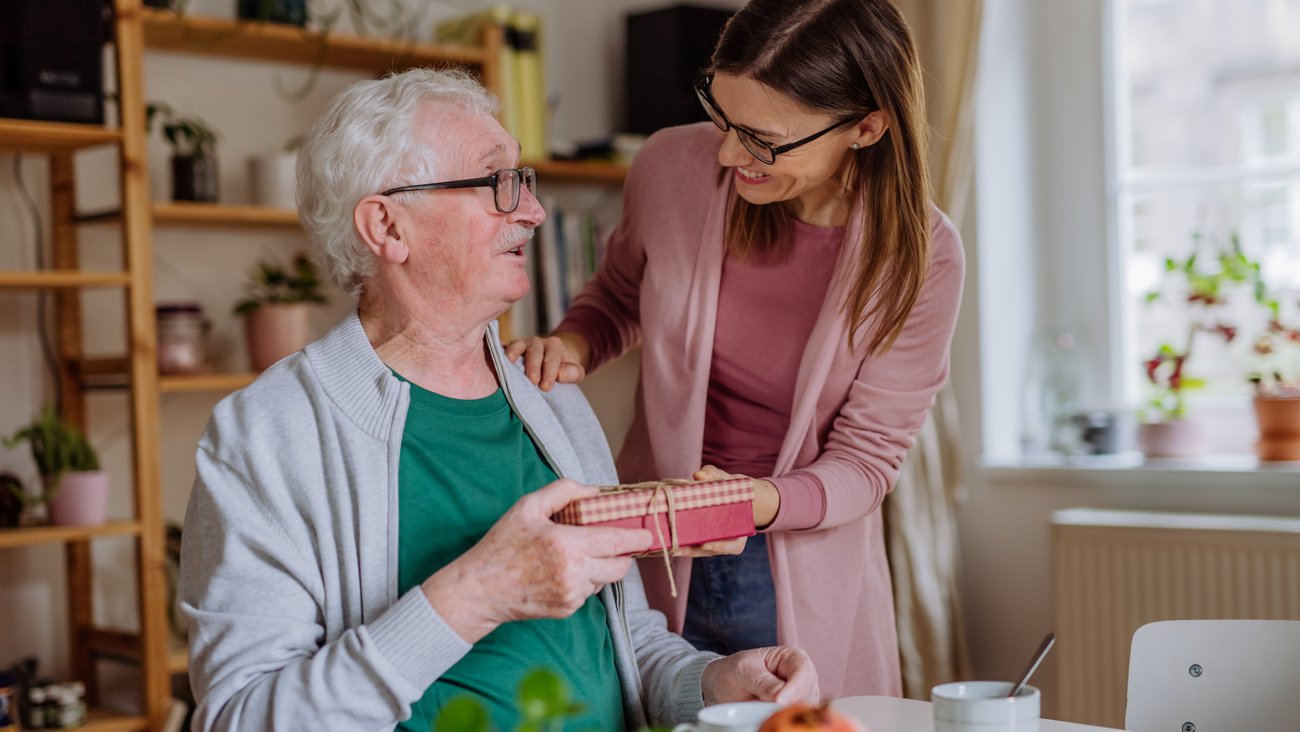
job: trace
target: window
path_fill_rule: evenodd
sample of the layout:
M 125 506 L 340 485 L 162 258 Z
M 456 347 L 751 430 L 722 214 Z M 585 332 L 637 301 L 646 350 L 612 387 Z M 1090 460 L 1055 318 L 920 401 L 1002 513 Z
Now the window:
M 1244 406 L 1251 389 L 1243 377 L 1253 358 L 1253 334 L 1260 332 L 1270 316 L 1255 303 L 1250 288 L 1235 288 L 1225 303 L 1206 310 L 1187 306 L 1187 291 L 1165 263 L 1183 263 L 1195 253 L 1199 270 L 1214 272 L 1214 253 L 1237 248 L 1261 267 L 1261 276 L 1271 295 L 1281 301 L 1283 322 L 1300 323 L 1300 61 L 1300 0 L 1112 0 L 1111 17 L 1113 167 L 1112 204 L 1118 248 L 1120 314 L 1123 330 L 1120 357 L 1124 363 L 1122 386 L 1124 401 L 1137 404 L 1150 394 L 1141 365 L 1165 343 L 1181 352 L 1194 342 L 1187 372 L 1207 382 L 1191 399 L 1207 404 Z M 1195 322 L 1226 327 L 1217 333 L 1193 330 Z M 1224 342 L 1232 326 L 1244 337 Z

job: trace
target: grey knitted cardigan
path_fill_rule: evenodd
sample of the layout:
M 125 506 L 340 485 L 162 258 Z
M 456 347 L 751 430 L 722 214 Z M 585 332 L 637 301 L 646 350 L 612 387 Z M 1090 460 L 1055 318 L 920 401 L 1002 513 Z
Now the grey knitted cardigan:
M 409 716 L 412 702 L 471 649 L 434 611 L 418 587 L 398 595 L 398 465 L 410 387 L 394 377 L 372 349 L 355 310 L 324 337 L 269 369 L 251 385 L 218 403 L 197 449 L 197 476 L 186 514 L 179 589 L 180 608 L 190 624 L 190 677 L 197 700 L 195 730 L 388 730 Z M 702 705 L 700 679 L 704 666 L 717 655 L 700 652 L 666 629 L 665 617 L 648 607 L 635 565 L 625 579 L 602 590 L 629 730 L 690 720 Z M 588 484 L 617 484 L 615 468 L 599 424 L 578 388 L 566 384 L 542 393 L 503 357 L 495 322 L 484 336 L 507 399 L 557 474 Z

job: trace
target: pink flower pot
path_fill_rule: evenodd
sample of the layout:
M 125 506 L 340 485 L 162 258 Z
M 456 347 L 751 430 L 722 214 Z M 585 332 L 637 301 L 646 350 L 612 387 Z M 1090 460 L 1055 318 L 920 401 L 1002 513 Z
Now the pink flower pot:
M 249 356 L 253 370 L 260 372 L 282 359 L 302 349 L 309 343 L 308 303 L 288 304 L 264 304 L 244 316 Z
M 1208 451 L 1208 438 L 1202 425 L 1195 422 L 1183 420 L 1140 424 L 1137 439 L 1139 449 L 1148 457 L 1164 458 L 1175 457 L 1191 457 L 1203 454 Z
M 51 525 L 62 526 L 92 526 L 105 524 L 109 483 L 109 475 L 105 470 L 63 473 L 59 487 L 48 507 Z
M 1260 433 L 1259 440 L 1256 445 L 1256 451 L 1260 461 L 1300 461 L 1300 397 L 1256 397 L 1253 402 Z

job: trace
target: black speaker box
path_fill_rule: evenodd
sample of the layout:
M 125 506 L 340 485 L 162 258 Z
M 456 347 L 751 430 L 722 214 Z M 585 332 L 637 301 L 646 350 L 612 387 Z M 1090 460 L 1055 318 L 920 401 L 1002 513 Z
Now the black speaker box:
M 693 87 L 701 72 L 708 67 L 713 50 L 732 11 L 684 5 L 627 16 L 626 71 L 626 131 L 648 135 L 661 128 L 707 120 L 706 114 L 696 100 Z
M 0 117 L 99 124 L 104 122 L 103 48 L 109 33 L 109 6 L 105 0 L 0 0 Z

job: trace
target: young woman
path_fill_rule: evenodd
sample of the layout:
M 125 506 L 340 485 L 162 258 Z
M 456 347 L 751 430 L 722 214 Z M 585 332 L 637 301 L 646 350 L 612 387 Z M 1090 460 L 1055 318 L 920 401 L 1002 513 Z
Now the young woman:
M 958 233 L 930 201 L 922 76 L 910 31 L 890 0 L 752 0 L 728 23 L 696 93 L 713 122 L 663 130 L 649 139 L 627 177 L 623 220 L 610 238 L 606 260 L 552 337 L 511 343 L 510 357 L 525 356 L 526 372 L 546 390 L 557 380 L 573 382 L 639 343 L 643 346 L 635 418 L 618 461 L 623 481 L 741 473 L 756 478 L 755 526 L 760 530 L 739 555 L 676 559 L 677 583 L 690 591 L 670 598 L 663 563 L 641 563 L 652 605 L 666 613 L 670 626 L 701 647 L 723 653 L 780 642 L 803 647 L 817 664 L 823 697 L 901 694 L 892 596 L 879 507 L 948 372 L 948 349 L 959 306 L 964 264 Z

